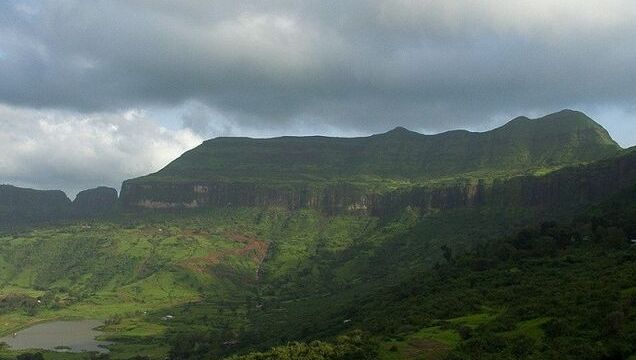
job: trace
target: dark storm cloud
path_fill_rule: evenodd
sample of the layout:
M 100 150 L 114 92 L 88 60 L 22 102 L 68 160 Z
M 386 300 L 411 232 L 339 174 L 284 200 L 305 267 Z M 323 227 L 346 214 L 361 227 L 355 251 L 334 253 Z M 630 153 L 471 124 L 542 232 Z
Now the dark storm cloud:
M 71 109 L 84 112 L 107 111 L 146 106 L 176 106 L 188 101 L 197 101 L 244 127 L 282 126 L 311 121 L 345 129 L 384 130 L 389 123 L 434 130 L 478 125 L 498 114 L 517 114 L 524 111 L 584 106 L 623 106 L 636 96 L 636 49 L 632 44 L 636 31 L 633 21 L 636 5 L 631 1 L 610 0 L 602 3 L 594 1 L 391 1 L 178 1 L 79 1 L 11 1 L 0 4 L 0 102 L 27 107 Z M 194 112 L 183 116 L 184 125 L 202 132 L 208 131 L 205 114 Z

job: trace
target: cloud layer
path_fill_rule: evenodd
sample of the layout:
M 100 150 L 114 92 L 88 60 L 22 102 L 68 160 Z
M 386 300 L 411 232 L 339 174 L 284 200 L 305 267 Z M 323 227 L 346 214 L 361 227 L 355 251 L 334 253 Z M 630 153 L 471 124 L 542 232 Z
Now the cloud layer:
M 171 121 L 202 136 L 226 135 L 302 133 L 356 134 L 378 132 L 400 124 L 416 130 L 440 131 L 458 127 L 483 129 L 519 114 L 540 114 L 570 107 L 603 114 L 599 109 L 613 109 L 611 114 L 632 114 L 636 88 L 636 47 L 632 46 L 636 33 L 636 2 L 629 0 L 588 1 L 584 0 L 482 0 L 410 0 L 290 1 L 284 0 L 226 1 L 115 0 L 111 1 L 51 0 L 9 0 L 0 3 L 0 103 L 6 104 L 0 114 L 0 126 L 18 139 L 35 130 L 35 143 L 47 140 L 46 125 L 62 133 L 64 126 L 85 131 L 84 141 L 97 141 L 110 136 L 107 124 L 114 122 L 120 136 L 134 138 L 123 119 L 137 108 L 154 114 L 165 108 L 175 117 Z M 168 141 L 171 150 L 196 141 L 183 139 L 185 131 L 162 130 L 147 114 L 134 125 L 144 124 L 146 143 Z M 19 125 L 6 113 L 13 111 L 29 118 L 48 119 Z M 134 172 L 113 163 L 122 158 L 114 154 L 104 161 L 118 169 L 119 177 Z M 1 170 L 0 180 L 12 179 L 17 170 Z M 20 162 L 21 156 L 13 150 L 4 163 Z M 630 126 L 626 118 L 612 122 L 619 129 Z M 94 173 L 106 173 L 103 168 L 89 167 Z M 21 177 L 28 177 L 29 171 L 23 168 Z
M 85 111 L 108 111 L 134 106 L 177 105 L 194 98 L 236 121 L 247 125 L 261 122 L 286 123 L 309 119 L 356 128 L 375 128 L 388 121 L 431 128 L 468 125 L 499 112 L 593 103 L 625 103 L 636 96 L 636 49 L 632 44 L 636 31 L 636 3 L 630 0 L 588 1 L 435 1 L 431 0 L 361 1 L 186 1 L 182 2 L 129 0 L 92 2 L 69 0 L 61 1 L 9 1 L 0 6 L 0 47 L 2 54 L 0 100 L 21 106 L 69 108 Z
M 124 113 L 80 115 L 75 113 L 61 112 L 45 112 L 0 106 L 0 149 L 0 165 L 1 183 L 9 183 L 22 186 L 50 189 L 63 189 L 71 196 L 81 190 L 98 185 L 107 185 L 118 188 L 122 180 L 156 171 L 185 151 L 199 144 L 201 139 L 188 130 L 171 131 L 158 126 L 142 112 L 130 111 Z

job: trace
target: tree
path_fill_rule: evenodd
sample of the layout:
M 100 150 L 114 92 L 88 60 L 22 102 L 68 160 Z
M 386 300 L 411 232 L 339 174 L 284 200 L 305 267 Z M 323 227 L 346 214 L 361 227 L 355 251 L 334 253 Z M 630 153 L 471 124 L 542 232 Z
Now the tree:
M 18 355 L 16 358 L 16 360 L 44 360 L 44 358 L 42 354 L 40 353 L 25 353 Z
M 445 259 L 447 263 L 452 263 L 453 259 L 452 250 L 448 245 L 445 244 L 440 247 L 441 251 L 442 249 L 444 259 Z

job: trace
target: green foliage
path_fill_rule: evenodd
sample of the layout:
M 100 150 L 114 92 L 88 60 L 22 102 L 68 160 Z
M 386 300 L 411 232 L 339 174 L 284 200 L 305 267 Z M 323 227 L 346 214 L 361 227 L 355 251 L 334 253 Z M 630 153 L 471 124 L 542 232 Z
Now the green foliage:
M 21 354 L 16 357 L 16 360 L 44 360 L 44 358 L 42 354 L 40 353 L 23 353 L 25 354 Z
M 439 342 L 444 327 L 451 329 L 462 339 L 447 356 L 452 359 L 591 359 L 626 358 L 636 353 L 636 306 L 633 285 L 636 281 L 636 249 L 626 240 L 625 230 L 636 224 L 635 205 L 636 192 L 632 190 L 616 198 L 624 206 L 618 207 L 615 201 L 598 207 L 590 214 L 605 214 L 580 217 L 568 224 L 549 222 L 504 238 L 479 245 L 473 250 L 454 257 L 454 262 L 445 262 L 432 273 L 413 274 L 406 293 L 401 284 L 380 292 L 361 308 L 360 326 L 380 334 L 393 334 L 407 337 L 404 342 L 388 342 L 386 347 L 395 346 L 399 354 L 412 353 L 417 350 L 412 328 L 426 326 L 419 334 L 429 340 L 428 349 L 433 348 L 431 341 Z M 499 309 L 496 317 L 479 315 L 475 311 L 480 307 Z M 485 319 L 470 326 L 470 332 L 466 328 L 474 317 Z M 463 314 L 475 314 L 441 322 L 435 319 L 446 319 Z
M 346 335 L 338 336 L 334 342 L 315 341 L 308 343 L 293 342 L 284 346 L 273 347 L 270 351 L 251 353 L 247 355 L 229 357 L 227 360 L 346 360 L 369 360 L 377 358 L 377 345 L 364 333 L 357 331 Z
M 432 358 L 572 358 L 632 354 L 633 350 L 636 256 L 626 237 L 634 227 L 634 207 L 625 195 L 570 223 L 549 222 L 507 235 L 539 217 L 526 209 L 462 209 L 422 214 L 416 209 L 406 209 L 395 217 L 382 219 L 360 216 L 326 216 L 310 209 L 292 212 L 279 209 L 225 209 L 187 214 L 151 214 L 109 222 L 95 222 L 5 235 L 1 240 L 0 275 L 6 307 L 0 320 L 24 322 L 72 315 L 109 320 L 105 328 L 111 340 L 117 340 L 110 357 L 119 359 L 138 354 L 152 358 L 201 359 L 253 350 L 245 359 L 314 356 L 318 358 L 373 358 L 400 359 L 415 354 Z M 366 329 L 372 337 L 365 336 L 364 351 L 336 338 L 354 328 Z M 269 247 L 266 258 L 244 248 L 262 238 Z M 27 307 L 38 299 L 42 302 L 30 312 Z M 160 320 L 170 313 L 172 320 Z
M 510 176 L 527 173 L 542 173 L 563 166 L 602 159 L 618 154 L 620 149 L 603 128 L 581 112 L 563 111 L 538 119 L 518 118 L 500 128 L 484 133 L 473 133 L 465 131 L 454 131 L 432 136 L 420 134 L 399 128 L 384 134 L 361 138 L 285 137 L 266 139 L 234 138 L 218 138 L 204 142 L 201 146 L 189 151 L 157 173 L 128 181 L 134 183 L 208 181 L 224 181 L 253 183 L 260 187 L 295 188 L 340 181 L 363 185 L 368 189 L 391 189 L 425 181 L 457 180 L 459 176 L 484 179 Z
M 636 353 L 636 249 L 627 241 L 636 235 L 636 188 L 572 220 L 545 221 L 555 215 L 524 208 L 471 208 L 427 211 L 408 207 L 386 217 L 331 215 L 308 209 L 293 211 L 277 208 L 229 208 L 177 213 L 146 213 L 4 234 L 0 236 L 0 330 L 3 334 L 34 322 L 57 318 L 76 317 L 104 319 L 108 339 L 116 341 L 108 358 L 123 359 L 139 356 L 154 359 L 203 359 L 229 357 L 233 359 L 320 359 L 595 359 L 626 358 Z M 61 358 L 56 353 L 45 353 L 45 358 Z

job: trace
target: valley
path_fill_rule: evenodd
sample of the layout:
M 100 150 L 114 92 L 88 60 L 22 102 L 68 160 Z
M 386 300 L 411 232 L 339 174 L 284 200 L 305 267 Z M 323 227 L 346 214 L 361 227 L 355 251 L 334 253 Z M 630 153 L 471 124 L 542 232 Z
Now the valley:
M 636 152 L 620 148 L 599 125 L 580 112 L 564 111 L 538 119 L 518 118 L 500 128 L 485 133 L 454 132 L 426 136 L 403 129 L 363 138 L 288 137 L 269 139 L 220 138 L 207 141 L 154 174 L 124 181 L 119 197 L 114 189 L 100 188 L 84 191 L 72 202 L 62 192 L 46 192 L 2 186 L 0 197 L 0 335 L 8 335 L 35 324 L 56 320 L 102 320 L 100 340 L 111 342 L 105 354 L 42 352 L 45 359 L 368 359 L 588 359 L 634 358 L 636 249 L 630 242 L 636 235 Z M 39 351 L 1 348 L 0 358 Z

